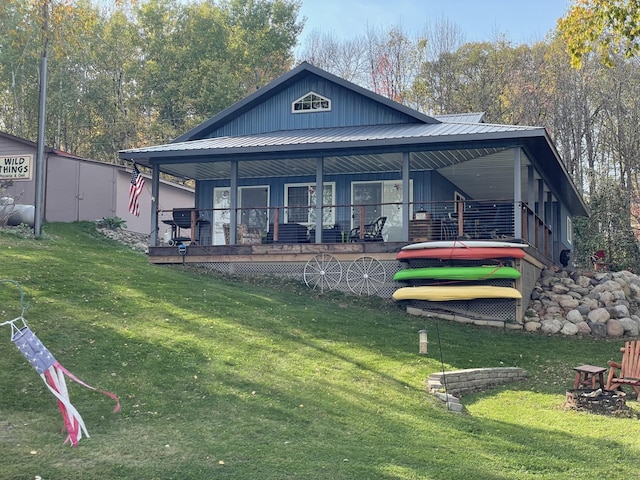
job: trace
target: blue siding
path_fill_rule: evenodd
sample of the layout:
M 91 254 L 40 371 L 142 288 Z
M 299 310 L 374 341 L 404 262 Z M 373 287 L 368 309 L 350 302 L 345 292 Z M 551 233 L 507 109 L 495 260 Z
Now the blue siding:
M 432 196 L 431 200 L 436 201 L 453 201 L 455 190 L 463 194 L 465 193 L 461 191 L 453 184 L 436 172 L 432 172 Z
M 208 137 L 234 136 L 286 130 L 388 124 L 408 123 L 417 121 L 408 116 L 350 90 L 316 76 L 310 76 L 282 91 L 216 130 L 210 133 Z M 331 100 L 331 112 L 291 113 L 291 103 L 310 92 L 310 90 Z
M 370 173 L 368 174 L 338 175 L 328 175 L 324 177 L 324 182 L 335 182 L 335 189 L 336 195 L 335 204 L 344 206 L 351 205 L 351 185 L 353 181 L 390 180 L 400 180 L 397 174 L 389 173 Z M 281 207 L 285 204 L 284 193 L 284 184 L 299 183 L 315 183 L 315 176 L 308 176 L 294 176 L 275 178 L 271 177 L 266 179 L 239 179 L 239 186 L 260 185 L 269 185 L 270 190 L 270 207 Z M 213 208 L 213 191 L 214 187 L 229 186 L 229 180 L 209 180 L 197 182 L 197 197 L 196 202 L 197 208 L 206 210 Z M 412 172 L 411 177 L 413 181 L 414 202 L 428 202 L 434 200 L 431 196 L 432 190 L 431 182 L 432 172 Z M 351 222 L 351 209 L 347 207 L 338 207 L 336 211 L 336 223 L 347 229 Z M 446 196 L 446 199 L 453 199 L 453 187 L 451 187 L 451 194 Z

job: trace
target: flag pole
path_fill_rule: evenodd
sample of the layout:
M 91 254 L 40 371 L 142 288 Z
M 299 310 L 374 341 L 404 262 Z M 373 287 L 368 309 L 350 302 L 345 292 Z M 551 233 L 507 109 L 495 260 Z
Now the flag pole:
M 45 1 L 43 5 L 43 24 L 42 28 L 43 38 L 43 47 L 41 59 L 40 80 L 39 108 L 38 117 L 38 131 L 36 161 L 35 190 L 34 213 L 34 238 L 40 238 L 42 233 L 43 208 L 44 178 L 44 156 L 45 134 L 47 68 L 48 31 L 48 16 L 49 2 Z

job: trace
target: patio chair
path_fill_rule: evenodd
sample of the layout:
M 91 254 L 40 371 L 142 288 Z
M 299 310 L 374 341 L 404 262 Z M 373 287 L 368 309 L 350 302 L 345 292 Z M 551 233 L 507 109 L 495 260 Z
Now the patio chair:
M 364 225 L 364 229 L 362 237 L 361 236 L 360 227 L 354 227 L 350 232 L 349 237 L 351 242 L 357 242 L 361 240 L 367 242 L 374 242 L 383 241 L 382 231 L 387 219 L 386 215 L 377 219 L 372 223 Z
M 598 250 L 591 255 L 591 260 L 593 264 L 594 271 L 605 271 L 609 269 L 610 265 L 607 261 L 606 254 L 605 250 Z
M 606 386 L 606 390 L 621 389 L 622 386 L 629 386 L 633 388 L 640 399 L 640 340 L 634 341 L 626 341 L 625 346 L 619 349 L 623 354 L 621 362 L 608 361 L 609 368 L 609 372 Z

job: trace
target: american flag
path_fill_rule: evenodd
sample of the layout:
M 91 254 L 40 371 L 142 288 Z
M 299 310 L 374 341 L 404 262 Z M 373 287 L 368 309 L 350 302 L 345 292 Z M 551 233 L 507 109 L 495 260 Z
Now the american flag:
M 140 215 L 139 204 L 138 200 L 143 188 L 144 184 L 144 179 L 139 170 L 138 169 L 136 164 L 134 164 L 130 182 L 129 197 L 129 210 L 131 214 L 138 216 Z

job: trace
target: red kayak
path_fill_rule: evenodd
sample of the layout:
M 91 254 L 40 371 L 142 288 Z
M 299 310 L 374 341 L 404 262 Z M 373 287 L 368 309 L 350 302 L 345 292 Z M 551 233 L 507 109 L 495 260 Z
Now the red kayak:
M 452 259 L 475 260 L 510 258 L 515 258 L 519 259 L 525 257 L 525 252 L 522 248 L 510 247 L 471 247 L 469 248 L 431 248 L 408 250 L 401 250 L 397 255 L 397 260 L 404 261 L 415 259 Z

